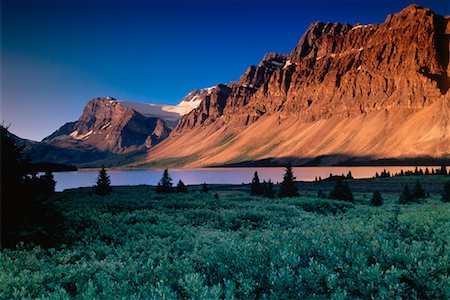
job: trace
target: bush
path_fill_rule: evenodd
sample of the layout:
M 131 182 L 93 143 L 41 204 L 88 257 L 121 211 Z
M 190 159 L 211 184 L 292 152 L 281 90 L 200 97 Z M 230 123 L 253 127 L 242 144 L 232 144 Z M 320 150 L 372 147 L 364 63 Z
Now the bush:
M 345 201 L 353 202 L 354 200 L 352 192 L 349 187 L 346 181 L 338 180 L 337 181 L 334 188 L 330 193 L 330 198 L 333 199 Z
M 274 198 L 273 183 L 270 179 L 266 182 L 265 179 L 262 184 L 262 193 L 264 197 L 270 198 Z
M 403 190 L 399 198 L 399 203 L 402 204 L 406 204 L 410 203 L 414 201 L 414 197 L 412 193 L 410 191 L 408 185 L 405 185 Z
M 444 184 L 442 195 L 442 198 L 441 198 L 443 202 L 450 202 L 450 181 L 449 181 Z
M 415 187 L 413 194 L 413 198 L 416 199 L 416 200 L 425 198 L 426 194 L 422 186 L 419 181 L 417 181 Z
M 179 193 L 187 193 L 188 191 L 186 185 L 183 183 L 181 179 L 180 179 L 176 187 L 176 192 Z
M 383 199 L 379 191 L 375 191 L 372 196 L 371 201 L 372 202 L 370 202 L 372 206 L 381 206 L 383 203 Z

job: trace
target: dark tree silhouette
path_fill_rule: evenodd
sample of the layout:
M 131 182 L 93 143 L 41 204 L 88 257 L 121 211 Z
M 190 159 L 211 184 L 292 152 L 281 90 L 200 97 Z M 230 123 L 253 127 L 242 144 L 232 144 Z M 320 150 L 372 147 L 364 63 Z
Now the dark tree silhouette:
M 163 173 L 163 175 L 156 188 L 156 192 L 159 193 L 173 193 L 172 180 L 168 172 L 168 169 L 165 169 Z
M 373 206 L 381 206 L 383 203 L 383 199 L 379 191 L 375 191 L 372 196 L 370 204 Z
M 209 189 L 206 183 L 206 182 L 202 184 L 201 188 L 201 192 L 206 193 L 210 192 L 209 191 Z
M 285 169 L 285 173 L 283 179 L 283 180 L 280 186 L 279 197 L 294 197 L 299 195 L 298 193 L 298 189 L 295 185 L 295 181 L 296 177 L 294 177 L 293 171 L 291 166 L 286 166 Z
M 347 182 L 341 180 L 337 180 L 334 189 L 330 193 L 330 198 L 338 200 L 353 202 L 354 200 L 352 192 L 349 187 L 347 183 Z
M 16 146 L 13 138 L 9 133 L 6 127 L 0 124 L 1 166 L 1 183 L 0 192 L 1 212 L 0 221 L 1 231 L 0 248 L 14 247 L 18 241 L 38 243 L 43 246 L 52 246 L 57 242 L 58 238 L 57 234 L 58 226 L 62 223 L 62 219 L 60 215 L 54 207 L 52 202 L 48 200 L 48 196 L 54 192 L 55 182 L 50 172 L 46 174 L 38 177 L 35 172 L 31 177 L 26 174 L 32 168 L 27 158 L 25 158 L 22 152 L 22 148 Z
M 179 193 L 187 193 L 188 191 L 186 185 L 183 183 L 181 179 L 180 179 L 176 187 L 176 192 Z
M 262 195 L 263 193 L 262 184 L 261 186 L 260 180 L 258 176 L 258 174 L 255 170 L 254 176 L 252 180 L 251 186 L 251 190 L 250 194 L 253 195 Z
M 95 184 L 94 189 L 95 193 L 102 196 L 110 194 L 112 190 L 110 184 L 110 179 L 104 167 L 102 167 L 102 168 L 99 172 L 99 173 L 96 185 Z
M 353 177 L 351 172 L 350 170 L 346 176 L 347 179 L 353 179 Z
M 274 198 L 273 183 L 270 179 L 266 183 L 265 179 L 262 184 L 262 195 L 265 197 L 270 198 Z
M 450 181 L 449 181 L 445 183 L 443 189 L 442 196 L 441 200 L 444 202 L 450 202 Z
M 442 165 L 440 169 L 436 171 L 436 174 L 445 175 L 449 174 L 447 173 L 447 169 L 445 165 Z
M 42 178 L 43 194 L 49 196 L 47 195 L 52 195 L 55 191 L 56 182 L 54 179 L 53 173 L 50 171 L 46 171 L 44 175 L 40 177 Z
M 401 204 L 406 204 L 410 203 L 414 201 L 414 199 L 413 195 L 409 189 L 408 185 L 405 185 L 403 190 L 401 194 L 400 193 L 399 202 Z
M 417 200 L 418 199 L 420 199 L 425 198 L 426 194 L 425 191 L 419 181 L 417 181 L 415 187 L 413 194 L 413 198 Z

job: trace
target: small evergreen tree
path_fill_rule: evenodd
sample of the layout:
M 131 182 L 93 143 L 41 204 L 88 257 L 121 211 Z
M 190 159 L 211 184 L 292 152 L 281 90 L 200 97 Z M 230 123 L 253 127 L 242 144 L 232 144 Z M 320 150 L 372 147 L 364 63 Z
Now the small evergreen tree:
M 350 170 L 346 176 L 347 179 L 353 179 L 353 177 L 351 172 Z
M 413 195 L 410 191 L 408 185 L 405 185 L 403 190 L 399 198 L 399 202 L 400 204 L 404 204 L 411 203 L 414 199 Z
M 179 193 L 187 193 L 188 191 L 186 185 L 183 183 L 181 179 L 180 179 L 176 187 L 176 192 Z
M 263 193 L 262 185 L 261 184 L 258 175 L 258 174 L 255 170 L 254 176 L 252 180 L 251 186 L 251 190 L 250 194 L 253 195 L 262 195 Z
M 273 198 L 274 196 L 273 186 L 273 182 L 269 179 L 269 181 L 267 182 L 264 180 L 262 184 L 262 192 L 263 196 L 269 198 Z
M 330 192 L 330 198 L 338 200 L 348 201 L 353 202 L 354 200 L 352 192 L 347 183 L 339 179 L 336 183 L 333 191 Z
M 201 192 L 206 193 L 208 193 L 209 190 L 207 184 L 205 183 L 207 182 L 203 183 L 201 188 Z
M 420 199 L 425 198 L 426 194 L 422 186 L 419 181 L 417 181 L 415 187 L 413 194 L 414 199 Z
M 159 193 L 169 193 L 173 192 L 172 180 L 168 172 L 168 169 L 165 169 L 163 173 L 163 175 L 161 179 L 156 187 L 156 192 Z
M 383 199 L 379 191 L 375 191 L 373 194 L 372 199 L 371 197 L 371 202 L 370 202 L 372 206 L 381 206 L 383 203 Z
M 95 193 L 102 196 L 107 195 L 111 192 L 110 181 L 110 179 L 104 167 L 102 167 L 102 168 L 99 172 L 99 174 L 96 185 L 94 188 Z
M 286 166 L 285 168 L 285 172 L 282 183 L 281 184 L 279 193 L 279 197 L 293 197 L 298 196 L 298 190 L 296 186 L 295 185 L 295 181 L 296 177 L 294 177 L 293 171 L 291 166 Z
M 442 195 L 442 198 L 441 198 L 443 202 L 448 202 L 446 203 L 450 202 L 450 181 L 449 181 L 444 184 Z

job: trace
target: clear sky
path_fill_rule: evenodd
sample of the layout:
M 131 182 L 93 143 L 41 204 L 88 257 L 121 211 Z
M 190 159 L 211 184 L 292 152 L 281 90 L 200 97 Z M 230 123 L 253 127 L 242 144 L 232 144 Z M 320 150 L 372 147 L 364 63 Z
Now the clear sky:
M 176 104 L 191 90 L 237 80 L 249 65 L 257 64 L 267 52 L 290 53 L 310 23 L 316 20 L 367 24 L 383 22 L 388 14 L 396 13 L 413 2 L 430 8 L 441 15 L 450 15 L 449 0 L 408 1 L 404 0 L 346 0 L 342 1 L 320 0 L 240 0 L 122 1 L 92 0 L 1 0 L 1 118 L 5 125 L 10 124 L 10 130 L 21 137 L 40 141 L 66 122 L 77 120 L 87 102 L 96 96 L 107 96 L 139 102 L 169 104 Z

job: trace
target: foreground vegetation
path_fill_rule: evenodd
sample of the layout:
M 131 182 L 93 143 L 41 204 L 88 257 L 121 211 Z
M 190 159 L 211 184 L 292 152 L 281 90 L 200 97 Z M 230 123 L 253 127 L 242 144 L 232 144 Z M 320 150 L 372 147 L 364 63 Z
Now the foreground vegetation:
M 208 186 L 209 192 L 201 192 L 202 187 L 188 187 L 189 193 L 156 193 L 150 186 L 114 187 L 108 196 L 97 196 L 92 189 L 86 188 L 66 191 L 52 196 L 51 200 L 65 219 L 63 245 L 56 248 L 45 248 L 24 243 L 13 249 L 4 249 L 0 254 L 0 299 L 49 298 L 53 299 L 82 298 L 170 299 L 175 298 L 213 299 L 282 298 L 433 298 L 450 299 L 450 204 L 442 202 L 440 194 L 433 192 L 419 203 L 398 205 L 399 192 L 382 193 L 383 205 L 378 207 L 371 206 L 371 193 L 355 191 L 353 203 L 317 197 L 318 192 L 311 184 L 308 191 L 300 189 L 300 196 L 289 198 L 269 198 L 249 195 L 250 186 Z M 359 181 L 351 181 L 350 186 L 357 186 Z M 381 179 L 372 179 L 376 184 Z

